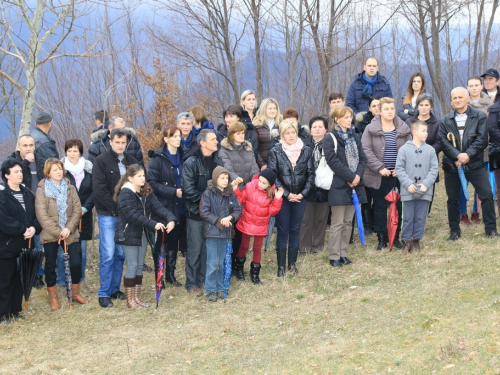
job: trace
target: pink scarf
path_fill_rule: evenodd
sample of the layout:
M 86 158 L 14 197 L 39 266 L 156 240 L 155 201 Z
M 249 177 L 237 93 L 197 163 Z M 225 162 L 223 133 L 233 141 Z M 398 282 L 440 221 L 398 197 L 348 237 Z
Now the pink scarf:
M 290 145 L 289 145 L 282 139 L 281 138 L 280 142 L 285 153 L 290 161 L 293 168 L 295 168 L 298 159 L 300 155 L 302 149 L 304 145 L 302 140 L 298 137 L 297 140 L 294 144 Z

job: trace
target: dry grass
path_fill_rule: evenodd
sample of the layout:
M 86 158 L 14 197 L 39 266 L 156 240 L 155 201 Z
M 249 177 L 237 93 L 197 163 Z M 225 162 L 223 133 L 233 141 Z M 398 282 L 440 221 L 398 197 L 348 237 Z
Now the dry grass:
M 435 204 L 427 225 L 422 254 L 403 257 L 396 252 L 378 252 L 374 250 L 375 236 L 371 236 L 365 249 L 357 243 L 351 250 L 352 265 L 336 271 L 327 263 L 327 253 L 301 258 L 299 264 L 300 275 L 279 280 L 275 275 L 276 261 L 273 249 L 263 256 L 263 287 L 233 281 L 228 302 L 209 303 L 203 298 L 189 297 L 183 288 L 168 288 L 163 292 L 159 310 L 152 308 L 130 312 L 122 300 L 110 309 L 99 308 L 97 301 L 98 273 L 98 254 L 90 245 L 88 284 L 83 289 L 91 298 L 91 304 L 68 310 L 60 289 L 63 310 L 50 313 L 45 291 L 34 290 L 26 321 L 0 327 L 0 374 L 86 374 L 349 374 L 394 373 L 403 374 L 496 374 L 500 373 L 500 341 L 498 304 L 500 300 L 499 269 L 500 241 L 485 238 L 483 225 L 463 229 L 463 239 L 451 244 L 445 241 L 448 233 L 443 182 L 438 187 Z M 153 276 L 150 272 L 146 277 L 145 298 L 154 303 Z M 177 273 L 183 282 L 182 258 Z

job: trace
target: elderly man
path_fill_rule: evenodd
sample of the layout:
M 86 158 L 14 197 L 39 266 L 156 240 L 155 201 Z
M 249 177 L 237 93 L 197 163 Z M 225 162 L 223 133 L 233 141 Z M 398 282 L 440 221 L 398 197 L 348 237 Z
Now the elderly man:
M 125 151 L 127 154 L 133 157 L 143 166 L 144 166 L 143 156 L 139 140 L 135 134 L 135 130 L 133 128 L 127 127 L 124 119 L 116 116 L 111 118 L 110 119 L 108 129 L 103 129 L 94 133 L 91 135 L 92 143 L 89 149 L 89 155 L 88 159 L 92 162 L 100 155 L 110 149 L 110 134 L 113 129 L 120 128 L 127 133 L 127 143 Z
M 206 189 L 208 180 L 210 180 L 214 169 L 218 166 L 224 166 L 217 154 L 218 144 L 215 133 L 211 130 L 206 129 L 199 132 L 197 139 L 199 147 L 195 155 L 189 157 L 185 162 L 183 166 L 182 181 L 182 186 L 186 217 L 187 232 L 188 234 L 187 243 L 186 266 L 186 288 L 188 292 L 201 296 L 202 294 L 201 288 L 205 281 L 207 252 L 203 232 L 203 222 L 199 214 L 201 195 Z
M 196 155 L 199 148 L 196 137 L 192 131 L 194 124 L 194 116 L 189 112 L 183 112 L 178 114 L 177 119 L 177 126 L 181 133 L 181 145 L 183 152 L 183 159 L 186 160 L 191 156 Z
M 35 142 L 36 152 L 37 156 L 45 160 L 49 158 L 55 158 L 59 159 L 59 154 L 57 150 L 55 140 L 50 137 L 49 134 L 53 124 L 53 119 L 51 115 L 47 113 L 40 113 L 36 119 L 36 127 L 31 133 L 32 136 Z
M 387 79 L 378 72 L 378 60 L 374 57 L 368 57 L 364 66 L 364 71 L 355 76 L 354 80 L 351 84 L 349 88 L 346 100 L 346 105 L 353 109 L 355 114 L 368 111 L 370 99 L 374 97 L 392 97 L 392 93 L 390 85 Z
M 459 192 L 461 188 L 461 183 L 459 178 L 458 169 L 462 168 L 468 181 L 473 185 L 482 204 L 483 221 L 485 226 L 486 237 L 498 237 L 493 198 L 488 176 L 484 171 L 483 166 L 484 149 L 488 146 L 488 133 L 485 114 L 469 106 L 470 98 L 467 88 L 457 87 L 451 91 L 452 103 L 455 110 L 442 118 L 439 129 L 439 137 L 444 155 L 442 162 L 443 169 L 445 173 L 445 185 L 448 198 L 447 204 L 450 233 L 448 241 L 457 241 L 461 235 L 460 226 Z
M 494 69 L 489 69 L 481 76 L 484 80 L 484 87 L 483 92 L 487 93 L 490 98 L 491 98 L 494 103 L 500 101 L 500 76 L 498 70 Z

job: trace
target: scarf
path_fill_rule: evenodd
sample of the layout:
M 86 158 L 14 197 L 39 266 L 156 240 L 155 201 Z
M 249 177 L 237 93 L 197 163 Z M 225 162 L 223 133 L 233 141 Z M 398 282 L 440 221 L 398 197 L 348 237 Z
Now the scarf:
M 323 151 L 323 139 L 319 140 L 321 141 L 314 141 L 313 159 L 314 165 L 314 169 L 316 170 L 322 157 Z
M 181 143 L 184 150 L 188 150 L 192 141 L 193 135 L 193 133 L 189 133 L 191 134 L 185 139 L 181 136 Z
M 67 220 L 67 207 L 68 185 L 63 178 L 58 186 L 50 179 L 48 177 L 45 181 L 45 193 L 46 197 L 55 199 L 59 218 L 59 225 L 61 229 L 65 228 Z
M 63 161 L 65 170 L 71 173 L 75 180 L 76 188 L 79 190 L 82 182 L 85 176 L 84 168 L 85 166 L 85 159 L 82 157 L 80 157 L 77 163 L 78 164 L 74 164 L 66 157 L 67 158 L 63 158 Z
M 362 78 L 363 80 L 366 84 L 364 88 L 363 87 L 362 96 L 365 98 L 370 98 L 373 94 L 373 88 L 375 83 L 378 79 L 379 75 L 377 71 L 377 73 L 371 80 L 367 77 L 365 72 L 362 73 Z
M 283 150 L 291 163 L 293 169 L 294 168 L 295 168 L 297 162 L 300 155 L 302 149 L 304 145 L 302 140 L 298 137 L 296 141 L 293 145 L 289 145 L 282 139 L 280 140 Z
M 275 126 L 275 122 L 276 124 L 275 120 L 271 120 L 267 122 L 267 124 L 269 128 L 270 132 L 271 132 L 271 131 Z
M 345 151 L 347 163 L 349 168 L 352 172 L 356 172 L 359 162 L 359 156 L 358 149 L 354 135 L 354 129 L 355 128 L 351 127 L 345 131 L 339 124 L 335 125 L 335 129 L 338 133 L 340 137 L 345 143 Z

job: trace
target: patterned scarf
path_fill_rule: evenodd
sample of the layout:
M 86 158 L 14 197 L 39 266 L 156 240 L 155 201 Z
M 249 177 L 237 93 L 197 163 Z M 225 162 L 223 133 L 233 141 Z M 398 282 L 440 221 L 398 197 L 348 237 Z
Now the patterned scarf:
M 314 164 L 314 168 L 315 170 L 317 169 L 322 156 L 323 148 L 323 138 L 319 141 L 314 141 L 313 160 Z
M 302 140 L 299 138 L 297 138 L 296 142 L 291 145 L 289 145 L 282 139 L 281 138 L 280 142 L 285 153 L 291 163 L 293 169 L 294 168 L 295 168 L 297 162 L 300 155 L 302 149 L 304 145 Z
M 58 186 L 52 180 L 47 178 L 45 181 L 45 194 L 48 198 L 52 198 L 56 200 L 57 208 L 59 219 L 59 226 L 64 230 L 67 220 L 67 200 L 68 186 L 65 180 L 63 178 Z
M 341 139 L 345 141 L 345 152 L 348 165 L 349 169 L 353 172 L 356 172 L 359 162 L 359 154 L 358 149 L 354 135 L 355 132 L 354 127 L 350 127 L 349 129 L 345 130 L 339 125 L 335 125 L 335 129 L 339 135 Z

